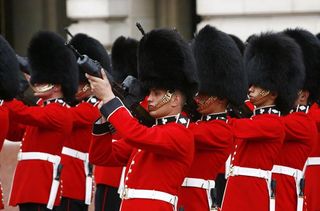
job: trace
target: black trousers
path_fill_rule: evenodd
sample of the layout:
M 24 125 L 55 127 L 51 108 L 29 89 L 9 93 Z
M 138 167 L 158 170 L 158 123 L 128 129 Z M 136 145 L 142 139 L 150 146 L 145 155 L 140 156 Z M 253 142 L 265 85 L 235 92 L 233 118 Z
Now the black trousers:
M 46 205 L 42 204 L 30 203 L 24 203 L 22 204 L 17 205 L 19 206 L 19 210 L 22 211 L 51 211 L 53 210 L 47 209 Z M 55 208 L 52 209 L 55 210 Z
M 86 205 L 84 201 L 80 200 L 73 199 L 64 197 L 61 198 L 61 205 L 54 209 L 54 211 L 88 211 L 88 205 Z
M 99 183 L 96 187 L 95 198 L 95 211 L 119 211 L 120 207 L 121 201 L 119 194 L 117 192 L 118 190 L 119 189 L 114 187 L 100 184 Z
M 225 174 L 221 174 L 221 173 L 217 175 L 215 182 L 216 193 L 217 195 L 216 202 L 219 208 L 220 207 L 221 207 L 223 197 L 225 189 L 226 183 Z

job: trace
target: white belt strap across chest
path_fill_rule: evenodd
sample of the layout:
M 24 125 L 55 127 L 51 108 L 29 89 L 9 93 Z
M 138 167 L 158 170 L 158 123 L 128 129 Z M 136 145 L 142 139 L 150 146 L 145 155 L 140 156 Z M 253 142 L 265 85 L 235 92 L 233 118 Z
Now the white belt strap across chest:
M 125 186 L 125 177 L 126 167 L 123 167 L 122 170 L 119 184 L 118 191 L 117 191 L 120 196 L 122 192 L 123 193 Z
M 305 165 L 306 166 L 316 165 L 320 165 L 320 157 L 309 157 L 306 162 Z
M 19 152 L 18 155 L 18 161 L 29 160 L 39 160 L 51 162 L 53 165 L 53 176 L 52 183 L 51 187 L 48 201 L 47 206 L 48 209 L 52 209 L 54 205 L 54 204 L 57 194 L 60 181 L 58 169 L 60 162 L 61 159 L 60 156 L 54 155 L 48 153 L 38 152 Z
M 271 175 L 272 175 L 271 171 L 254 168 L 244 167 L 236 166 L 232 166 L 230 169 L 229 176 L 243 176 L 254 177 L 258 178 L 265 179 L 267 183 L 267 186 L 269 194 L 269 211 L 273 211 L 275 210 L 275 206 L 274 191 L 272 188 L 272 180 Z
M 122 191 L 121 197 L 123 200 L 132 199 L 147 199 L 158 200 L 166 202 L 174 206 L 175 211 L 177 208 L 178 197 L 174 195 L 165 192 L 154 190 L 134 189 L 128 188 L 124 188 L 123 193 Z
M 230 154 L 228 157 L 228 158 L 225 163 L 225 179 L 227 179 L 229 175 L 228 173 L 230 172 L 231 164 L 231 159 L 232 155 Z
M 62 154 L 67 155 L 69 156 L 83 161 L 84 165 L 84 170 L 86 177 L 85 202 L 85 204 L 89 205 L 91 204 L 92 192 L 93 190 L 92 185 L 93 187 L 92 169 L 90 169 L 89 158 L 89 153 L 85 153 L 71 148 L 65 147 L 63 147 L 62 152 Z
M 210 193 L 211 189 L 215 188 L 215 181 L 213 180 L 207 180 L 196 178 L 192 178 L 186 177 L 183 182 L 182 186 L 185 187 L 189 187 L 205 189 L 206 190 L 208 202 L 209 207 L 209 211 L 212 206 L 212 200 L 211 195 Z
M 303 176 L 303 171 L 301 171 L 301 170 L 285 166 L 275 165 L 274 164 L 272 171 L 274 173 L 290 176 L 292 176 L 295 180 L 296 186 L 297 204 L 297 211 L 302 211 L 303 209 L 303 198 L 304 200 L 303 190 L 301 190 L 300 186 L 300 182 L 302 182 Z

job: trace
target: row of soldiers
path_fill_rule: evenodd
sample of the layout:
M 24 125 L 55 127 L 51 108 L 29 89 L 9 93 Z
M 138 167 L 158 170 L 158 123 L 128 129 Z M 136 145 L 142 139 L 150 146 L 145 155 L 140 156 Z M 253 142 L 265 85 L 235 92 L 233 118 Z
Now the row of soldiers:
M 76 34 L 66 46 L 63 38 L 55 33 L 44 31 L 35 34 L 30 42 L 28 50 L 29 74 L 24 75 L 39 100 L 35 106 L 28 106 L 16 98 L 19 92 L 19 64 L 13 49 L 1 36 L 0 42 L 0 96 L 1 140 L 22 141 L 8 205 L 19 206 L 20 210 L 87 210 L 92 199 L 93 179 L 96 181 L 95 209 L 130 211 L 141 210 L 170 211 L 174 210 L 197 211 L 219 209 L 223 211 L 246 210 L 293 210 L 319 210 L 320 180 L 320 154 L 318 137 L 320 84 L 320 41 L 311 33 L 302 29 L 290 29 L 280 32 L 269 32 L 249 37 L 245 46 L 235 38 L 207 24 L 188 44 L 175 29 L 155 29 L 143 35 L 140 41 L 121 37 L 115 42 L 111 54 L 112 66 L 107 52 L 98 41 L 84 34 Z M 114 87 L 114 83 L 121 83 L 129 75 L 135 76 L 145 91 L 145 98 L 136 106 L 144 108 L 154 120 L 152 126 L 144 123 L 126 104 L 126 100 L 119 96 Z M 100 78 L 86 73 L 79 66 L 82 58 L 79 54 L 85 54 L 101 64 Z M 252 115 L 248 116 L 245 111 L 252 109 Z M 71 50 L 70 45 L 77 50 L 77 55 Z M 95 165 L 95 179 L 91 164 Z

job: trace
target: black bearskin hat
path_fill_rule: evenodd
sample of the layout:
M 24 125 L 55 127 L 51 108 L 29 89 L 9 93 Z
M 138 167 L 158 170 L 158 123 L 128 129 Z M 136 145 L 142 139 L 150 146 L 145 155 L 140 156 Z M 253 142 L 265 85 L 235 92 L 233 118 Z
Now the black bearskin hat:
M 309 98 L 311 102 L 316 101 L 320 96 L 320 41 L 311 33 L 305 30 L 301 29 L 288 29 L 283 32 L 292 38 L 299 44 L 303 54 L 304 63 L 305 67 L 306 75 L 306 79 L 304 85 L 304 89 L 309 91 L 310 95 Z
M 11 47 L 9 43 L 0 35 L 0 99 L 6 100 L 10 100 L 14 98 L 18 93 L 19 89 L 19 80 L 18 76 L 19 70 L 19 65 L 14 51 Z
M 319 32 L 316 36 L 320 41 L 320 34 Z
M 60 84 L 66 101 L 72 101 L 77 90 L 78 86 L 78 67 L 75 56 L 71 49 L 66 46 L 63 38 L 59 35 L 53 32 L 45 31 L 40 31 L 34 35 L 30 42 L 28 50 L 28 56 L 31 68 L 31 84 L 40 83 L 45 83 Z
M 139 44 L 138 51 L 138 75 L 141 82 L 148 88 L 160 88 L 170 90 L 180 90 L 189 98 L 194 96 L 198 89 L 198 79 L 196 73 L 196 63 L 190 47 L 182 38 L 177 31 L 168 29 L 155 29 L 144 35 Z
M 297 98 L 299 90 L 301 90 L 303 86 L 305 77 L 305 72 L 303 63 L 302 52 L 298 44 L 291 38 L 279 33 L 276 34 L 272 33 L 265 33 L 251 38 L 245 51 L 244 57 L 245 67 L 248 74 L 249 85 L 256 85 L 264 89 L 276 92 L 278 95 L 275 103 L 279 110 L 284 114 L 288 113 L 293 106 L 295 101 Z
M 70 40 L 70 44 L 81 54 L 85 54 L 86 55 L 92 59 L 98 61 L 104 69 L 104 70 L 109 72 L 111 71 L 111 67 L 110 60 L 108 53 L 102 44 L 97 40 L 85 34 L 81 33 L 78 34 L 77 34 Z M 86 83 L 88 82 L 84 72 L 80 70 L 79 75 L 79 82 L 82 83 Z
M 229 34 L 229 35 L 236 44 L 242 55 L 243 55 L 245 47 L 244 42 L 238 37 L 232 34 Z
M 216 96 L 220 98 L 225 98 L 234 105 L 238 105 L 243 104 L 246 98 L 248 87 L 247 80 L 244 68 L 242 56 L 236 44 L 228 34 L 222 32 L 211 26 L 208 25 L 200 30 L 193 43 L 193 49 L 197 65 L 197 70 L 200 84 L 199 91 L 200 93 L 204 93 L 211 96 Z
M 134 39 L 130 38 L 126 38 L 122 36 L 121 36 L 117 38 L 113 44 L 111 53 L 112 65 L 112 75 L 116 81 L 116 82 L 121 83 L 122 83 L 125 78 L 129 75 L 133 76 L 137 79 L 137 55 L 138 41 Z

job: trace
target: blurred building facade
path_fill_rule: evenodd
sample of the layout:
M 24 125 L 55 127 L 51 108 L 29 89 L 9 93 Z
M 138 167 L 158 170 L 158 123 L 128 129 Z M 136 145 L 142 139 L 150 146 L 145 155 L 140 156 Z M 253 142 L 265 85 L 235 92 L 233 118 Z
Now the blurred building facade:
M 228 33 L 235 34 L 244 40 L 251 34 L 269 30 L 279 31 L 289 27 L 301 27 L 316 33 L 320 31 L 320 0 L 314 0 L 201 0 L 53 0 L 0 0 L 0 31 L 10 42 L 20 54 L 24 54 L 28 43 L 33 33 L 39 30 L 52 30 L 66 36 L 62 29 L 67 26 L 72 33 L 84 32 L 101 41 L 106 47 L 110 47 L 113 41 L 120 35 L 129 36 L 139 39 L 141 35 L 135 25 L 138 20 L 147 31 L 157 27 L 168 27 L 175 28 L 187 39 L 191 39 L 194 33 L 206 24 L 210 24 Z
M 228 33 L 234 34 L 238 36 L 243 40 L 246 40 L 250 35 L 264 31 L 282 31 L 282 29 L 300 27 L 306 29 L 313 33 L 320 33 L 320 0 L 239 0 L 197 0 L 197 6 L 196 10 L 197 14 L 201 16 L 201 21 L 197 26 L 198 29 L 202 28 L 205 24 L 211 24 Z
M 74 34 L 79 32 L 86 33 L 100 40 L 106 47 L 110 47 L 114 40 L 120 35 L 129 36 L 140 39 L 142 35 L 135 25 L 138 20 L 147 32 L 156 27 L 168 27 L 177 28 L 186 38 L 190 38 L 193 32 L 196 28 L 195 17 L 195 0 L 53 0 L 0 0 L 0 33 L 5 36 L 14 47 L 18 53 L 24 55 L 29 41 L 34 33 L 39 30 L 50 30 L 55 31 L 66 37 L 63 28 L 68 27 L 70 31 Z

